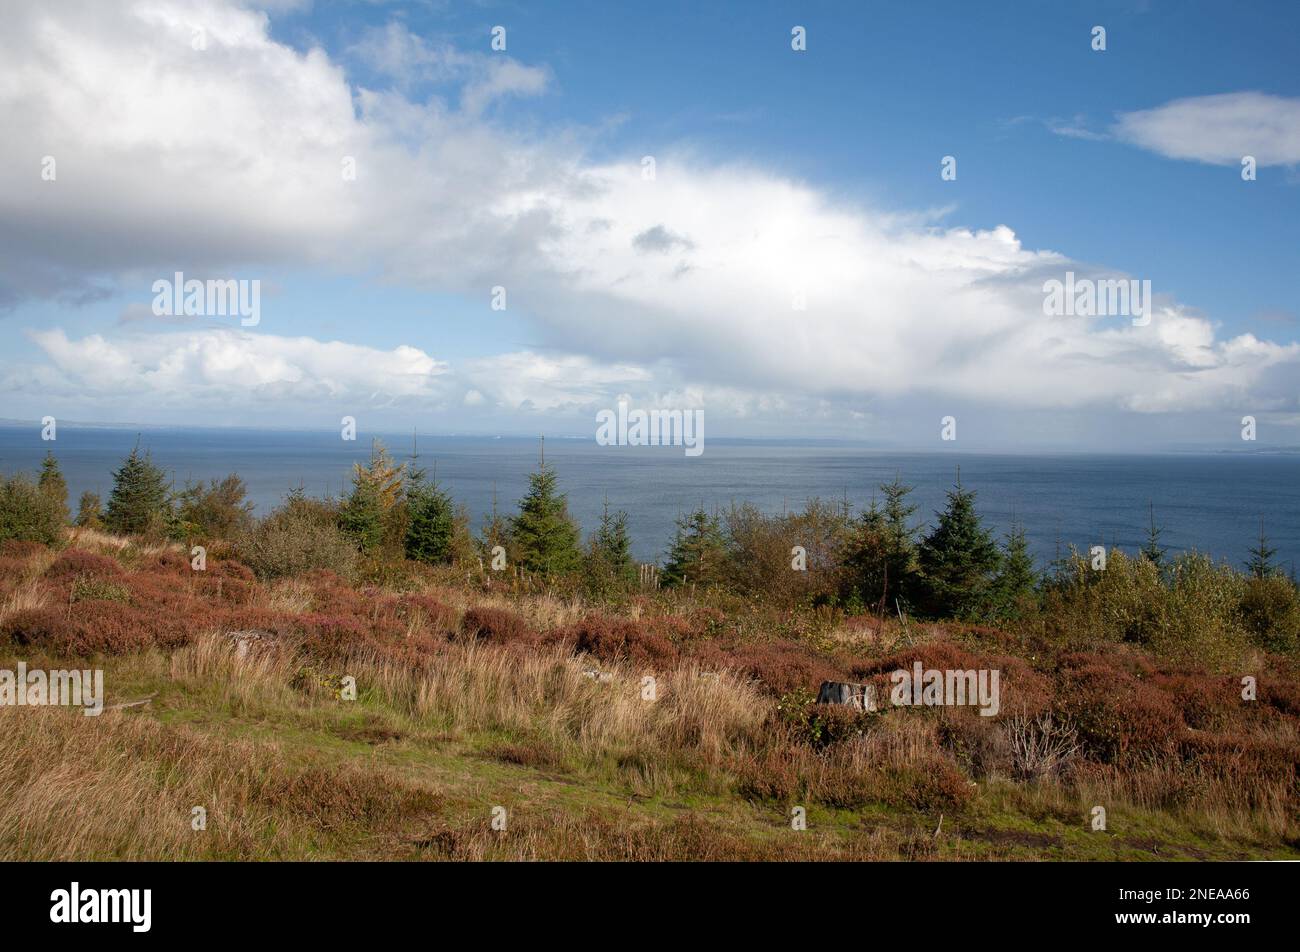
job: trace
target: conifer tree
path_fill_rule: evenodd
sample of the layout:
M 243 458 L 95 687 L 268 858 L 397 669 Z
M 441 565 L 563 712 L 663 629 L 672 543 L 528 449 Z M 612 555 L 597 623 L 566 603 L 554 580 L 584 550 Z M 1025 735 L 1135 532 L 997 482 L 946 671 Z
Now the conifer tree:
M 938 516 L 938 523 L 932 532 L 923 539 L 919 551 L 919 566 L 924 579 L 927 611 L 937 617 L 971 618 L 981 616 L 989 610 L 993 583 L 1001 561 L 997 546 L 983 525 L 974 507 L 975 493 L 964 489 L 959 484 L 947 493 L 948 505 Z
M 881 484 L 879 488 L 886 499 L 882 508 L 873 500 L 871 505 L 851 527 L 843 560 L 849 571 L 851 589 L 865 604 L 891 606 L 911 603 L 915 594 L 917 575 L 917 555 L 916 530 L 909 522 L 917 507 L 908 503 L 907 498 L 914 488 L 897 477 L 891 483 Z
M 405 467 L 392 460 L 382 442 L 377 440 L 372 443 L 372 452 L 367 464 L 354 464 L 353 486 L 339 513 L 339 528 L 352 538 L 364 552 L 371 552 L 387 541 L 396 542 L 404 538 L 405 525 L 397 525 L 405 515 L 403 508 Z
M 404 541 L 407 558 L 428 563 L 437 563 L 450 561 L 455 524 L 455 513 L 451 497 L 442 490 L 436 482 L 425 482 L 422 471 L 417 471 L 407 488 L 407 500 L 409 508 L 409 518 Z
M 628 583 L 636 577 L 636 567 L 630 551 L 631 540 L 627 527 L 627 513 L 621 510 L 611 515 L 606 497 L 599 527 L 590 540 L 588 563 L 588 570 L 596 582 Z
M 662 575 L 663 583 L 668 586 L 679 585 L 684 583 L 715 584 L 722 581 L 726 562 L 726 545 L 718 518 L 709 516 L 702 507 L 677 521 L 677 532 Z
M 490 511 L 484 514 L 483 519 L 476 542 L 480 559 L 487 565 L 492 557 L 493 548 L 499 546 L 507 552 L 508 557 L 513 558 L 512 543 L 510 536 L 510 522 L 499 512 L 496 485 L 493 483 L 492 505 Z
M 140 455 L 138 444 L 114 474 L 114 481 L 105 516 L 106 525 L 112 531 L 123 534 L 132 534 L 164 531 L 171 519 L 168 488 L 163 471 L 153 463 L 148 452 Z
M 1158 526 L 1154 518 L 1154 512 L 1153 503 L 1149 503 L 1150 520 L 1146 542 L 1140 551 L 1142 556 L 1152 563 L 1159 569 L 1163 567 L 1163 561 L 1167 550 L 1160 545 L 1160 537 L 1163 531 L 1163 527 Z
M 1000 568 L 995 581 L 995 613 L 1004 617 L 1015 617 L 1026 600 L 1033 596 L 1039 582 L 1039 576 L 1034 566 L 1034 560 L 1028 549 L 1027 537 L 1023 526 L 1016 524 L 1006 536 Z
M 569 515 L 566 496 L 557 492 L 558 483 L 556 471 L 542 463 L 537 471 L 529 476 L 530 488 L 519 504 L 519 512 L 510 522 L 510 537 L 516 548 L 520 564 L 529 571 L 551 574 L 563 574 L 577 570 L 582 561 L 578 527 Z
M 53 503 L 62 523 L 66 524 L 69 518 L 67 485 L 56 460 L 51 451 L 47 451 L 38 481 L 38 487 Z
M 1264 530 L 1264 522 L 1261 516 L 1258 544 L 1250 550 L 1250 558 L 1245 565 L 1251 577 L 1261 579 L 1277 575 L 1279 571 L 1273 560 L 1277 552 L 1276 548 L 1269 545 Z
M 377 548 L 383 540 L 383 525 L 384 511 L 378 486 L 371 480 L 360 478 L 354 480 L 353 489 L 340 509 L 338 520 L 339 528 L 355 542 L 362 551 L 369 552 Z

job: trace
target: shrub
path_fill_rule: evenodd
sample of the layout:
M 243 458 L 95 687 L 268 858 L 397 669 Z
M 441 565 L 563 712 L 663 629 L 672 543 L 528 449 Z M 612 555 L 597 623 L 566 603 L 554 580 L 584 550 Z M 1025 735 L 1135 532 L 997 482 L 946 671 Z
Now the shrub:
M 631 541 L 627 526 L 627 512 L 619 511 L 611 514 L 606 498 L 599 527 L 591 536 L 584 564 L 584 580 L 588 594 L 598 597 L 604 597 L 629 588 L 636 580 L 637 568 L 630 551 Z
M 461 621 L 461 631 L 466 638 L 477 641 L 483 641 L 500 644 L 516 642 L 532 643 L 538 639 L 538 635 L 521 616 L 507 610 L 488 607 L 474 607 L 466 611 Z
M 355 576 L 358 558 L 356 546 L 336 525 L 337 510 L 328 503 L 307 498 L 299 491 L 290 494 L 283 506 L 269 515 L 252 530 L 241 535 L 236 547 L 240 560 L 258 576 L 265 579 L 293 576 L 320 569 L 328 570 L 345 579 Z
M 669 665 L 676 660 L 678 653 L 674 645 L 661 635 L 633 622 L 594 614 L 586 617 L 564 631 L 560 637 L 572 643 L 575 650 L 588 653 L 601 660 L 608 662 L 626 661 L 635 667 L 654 668 Z
M 78 512 L 74 522 L 74 526 L 100 531 L 105 528 L 103 517 L 101 497 L 92 491 L 84 491 L 80 497 Z
M 716 668 L 728 668 L 758 680 L 765 692 L 778 697 L 800 690 L 815 692 L 823 680 L 844 680 L 844 673 L 828 659 L 802 644 L 784 639 L 774 639 L 770 641 L 745 643 L 731 645 L 707 643 L 694 650 L 693 655 L 701 664 Z
M 0 477 L 0 542 L 12 540 L 38 542 L 47 545 L 54 545 L 62 540 L 66 514 L 53 495 L 42 491 L 25 476 L 16 475 L 9 477 Z
M 48 551 L 47 546 L 39 542 L 24 540 L 10 540 L 0 542 L 0 558 L 10 559 L 19 562 L 25 562 L 42 553 Z
M 1168 694 L 1121 671 L 1102 663 L 1090 663 L 1080 667 L 1067 669 L 1061 673 L 1057 696 L 1057 716 L 1066 719 L 1078 732 L 1079 740 L 1086 754 L 1105 763 L 1125 764 L 1168 751 L 1185 735 L 1186 726 L 1179 711 Z
M 38 608 L 20 611 L 9 617 L 0 627 L 0 638 L 15 645 L 26 647 L 45 647 L 55 650 L 73 645 L 78 641 L 80 632 L 78 624 L 70 619 L 64 610 L 51 608 Z
M 777 710 L 780 720 L 785 723 L 795 737 L 807 743 L 815 749 L 819 749 L 865 735 L 875 714 L 858 710 L 846 705 L 816 704 L 814 694 L 807 689 L 799 688 L 782 696 L 778 701 Z
M 735 591 L 784 608 L 802 603 L 823 602 L 836 598 L 842 585 L 838 557 L 844 545 L 846 522 L 845 508 L 811 499 L 803 510 L 768 516 L 750 504 L 734 505 L 724 514 L 723 523 L 727 548 L 726 563 L 726 582 Z M 803 548 L 803 570 L 793 571 L 794 545 Z M 688 561 L 684 573 L 689 576 L 690 566 Z
M 678 520 L 676 536 L 671 548 L 661 577 L 664 585 L 671 586 L 687 584 L 713 585 L 722 583 L 726 575 L 728 557 L 725 541 L 717 518 L 710 516 L 701 508 Z
M 922 541 L 918 550 L 918 560 L 922 579 L 923 605 L 930 614 L 937 617 L 976 618 L 987 615 L 995 604 L 995 585 L 1002 555 L 974 509 L 975 493 L 958 486 L 948 492 L 948 502 L 935 527 Z
M 116 579 L 123 575 L 122 567 L 113 559 L 78 549 L 67 549 L 51 564 L 44 574 L 45 579 L 55 583 L 70 583 L 78 579 Z
M 66 524 L 69 519 L 69 513 L 67 505 L 68 494 L 67 485 L 56 460 L 51 451 L 47 451 L 38 481 L 38 487 L 40 491 L 50 498 L 54 505 L 61 525 Z
M 850 600 L 864 606 L 875 606 L 894 610 L 895 604 L 909 608 L 918 597 L 917 530 L 911 519 L 917 508 L 907 501 L 913 488 L 897 477 L 890 483 L 883 483 L 878 487 L 885 500 L 883 507 L 873 501 L 868 509 L 846 526 L 840 554 L 844 569 L 844 589 Z
M 252 503 L 246 500 L 246 486 L 241 477 L 232 473 L 220 481 L 212 479 L 206 487 L 202 483 L 189 485 L 180 494 L 177 501 L 177 515 L 182 535 L 186 537 L 194 535 L 205 538 L 231 539 L 249 527 L 252 521 Z
M 1243 584 L 1239 608 L 1241 621 L 1252 642 L 1266 650 L 1284 653 L 1300 652 L 1300 594 L 1289 579 L 1277 574 L 1247 579 Z
M 1239 620 L 1238 611 L 1242 598 L 1243 579 L 1227 565 L 1217 565 L 1208 557 L 1193 552 L 1179 556 L 1167 570 L 1170 577 L 1163 604 L 1163 621 L 1149 643 L 1152 650 L 1167 657 L 1221 670 L 1233 666 L 1243 653 L 1249 639 Z
M 165 648 L 179 647 L 190 640 L 195 631 L 178 616 L 139 608 L 114 601 L 93 601 L 79 603 L 74 614 L 64 609 L 32 609 L 16 613 L 0 629 L 0 638 L 6 638 L 15 644 L 43 649 L 61 655 L 86 656 L 98 653 L 119 654 L 155 645 Z
M 130 602 L 130 592 L 127 587 L 104 579 L 86 575 L 75 577 L 72 586 L 70 596 L 70 602 L 94 601 L 100 600 L 107 601 Z

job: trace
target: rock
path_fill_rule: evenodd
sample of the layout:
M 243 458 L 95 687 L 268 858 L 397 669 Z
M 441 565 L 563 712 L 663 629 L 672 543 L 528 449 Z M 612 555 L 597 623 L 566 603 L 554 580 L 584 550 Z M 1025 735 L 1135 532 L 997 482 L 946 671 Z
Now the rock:
M 253 650 L 270 647 L 272 643 L 268 641 L 270 637 L 268 633 L 252 630 L 229 631 L 226 636 L 235 644 L 237 659 L 246 659 Z
M 824 681 L 820 687 L 817 698 L 817 703 L 849 706 L 857 710 L 872 711 L 876 710 L 874 688 L 870 685 L 845 682 Z

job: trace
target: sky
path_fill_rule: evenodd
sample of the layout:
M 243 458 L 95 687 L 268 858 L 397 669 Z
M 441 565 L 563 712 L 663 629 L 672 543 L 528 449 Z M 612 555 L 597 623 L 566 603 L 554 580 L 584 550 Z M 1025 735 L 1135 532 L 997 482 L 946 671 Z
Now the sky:
M 594 437 L 597 412 L 617 407 L 703 410 L 709 437 L 840 439 L 904 449 L 937 448 L 945 433 L 971 451 L 1252 450 L 1300 447 L 1300 171 L 1300 5 L 1280 2 L 932 3 L 416 3 L 205 0 L 5 0 L 0 73 L 0 419 L 330 429 L 351 415 L 363 430 Z M 1080 279 L 1150 281 L 1150 317 L 1045 313 L 1046 284 Z M 185 279 L 257 282 L 257 324 L 224 314 L 159 314 L 154 282 Z M 1254 441 L 1242 440 L 1244 416 L 1255 419 Z

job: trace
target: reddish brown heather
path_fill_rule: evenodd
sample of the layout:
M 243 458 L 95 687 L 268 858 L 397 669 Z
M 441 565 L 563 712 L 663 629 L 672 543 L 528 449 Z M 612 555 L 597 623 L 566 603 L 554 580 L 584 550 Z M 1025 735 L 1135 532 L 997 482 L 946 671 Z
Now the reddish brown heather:
M 471 608 L 465 612 L 461 622 L 461 632 L 464 638 L 470 641 L 480 641 L 495 644 L 506 644 L 513 643 L 536 644 L 541 637 L 520 615 L 507 610 L 483 606 Z
M 82 576 L 111 579 L 118 578 L 124 574 L 118 562 L 109 557 L 95 554 L 78 549 L 67 549 L 59 555 L 45 572 L 43 577 L 52 584 L 68 583 Z
M 552 641 L 571 645 L 573 650 L 587 653 L 602 661 L 611 662 L 624 662 L 634 667 L 653 670 L 673 665 L 679 657 L 679 650 L 666 637 L 639 623 L 597 614 L 589 614 L 574 624 L 552 636 Z

